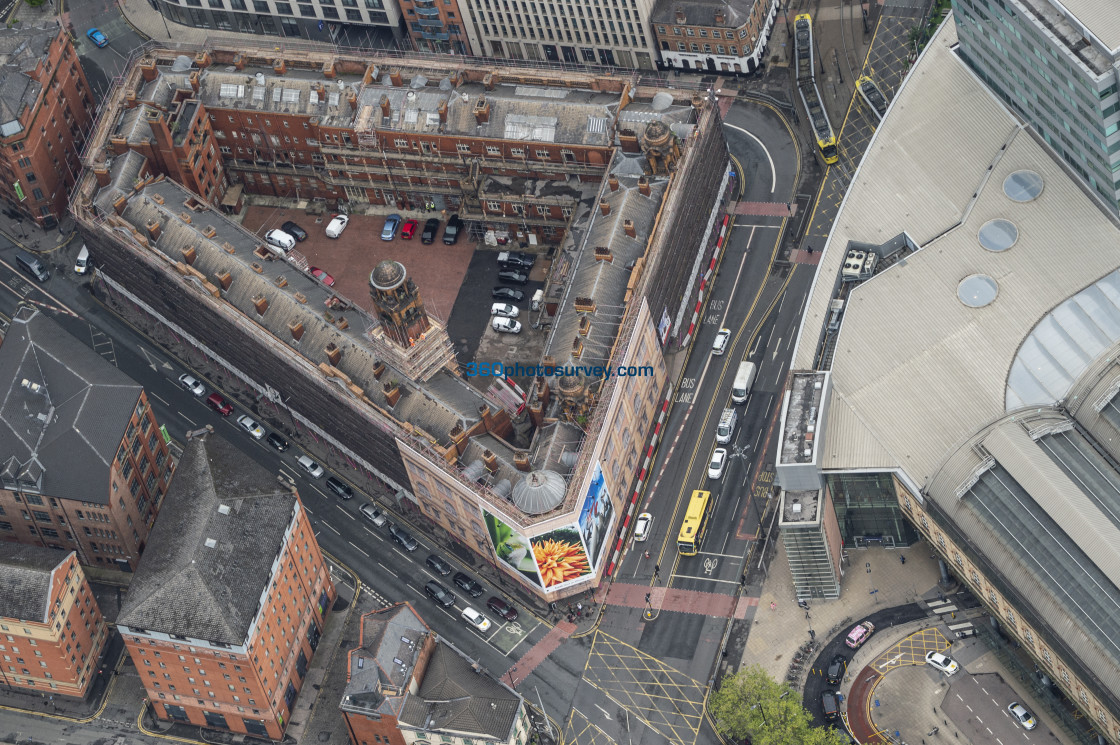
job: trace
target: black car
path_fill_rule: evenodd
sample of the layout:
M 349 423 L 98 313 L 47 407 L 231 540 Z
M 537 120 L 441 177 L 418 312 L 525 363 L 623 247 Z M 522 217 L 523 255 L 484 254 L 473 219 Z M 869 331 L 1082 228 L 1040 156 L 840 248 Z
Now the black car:
M 280 227 L 283 231 L 294 237 L 297 241 L 301 242 L 307 239 L 308 235 L 299 225 L 291 221 L 287 221 Z
M 340 499 L 348 500 L 353 497 L 353 492 L 350 486 L 338 478 L 332 476 L 327 478 L 325 483 L 328 489 L 335 493 Z
M 514 302 L 523 300 L 524 294 L 522 291 L 506 287 L 496 287 L 492 289 L 492 298 L 497 300 L 514 301 Z
M 432 244 L 437 236 L 441 222 L 438 218 L 430 218 L 425 223 L 421 238 L 421 242 L 424 244 Z
M 413 536 L 407 531 L 391 522 L 388 529 L 391 536 L 401 547 L 410 552 L 415 551 L 419 545 Z
M 266 440 L 273 448 L 280 452 L 283 452 L 289 449 L 289 444 L 287 440 L 275 432 L 271 432 L 267 436 Z
M 482 586 L 475 580 L 468 575 L 462 572 L 457 572 L 453 578 L 454 584 L 467 593 L 473 598 L 477 598 L 482 594 L 483 590 Z
M 462 221 L 456 213 L 450 217 L 444 232 L 443 243 L 447 245 L 454 245 L 458 241 L 463 225 Z
M 846 668 L 847 658 L 841 654 L 837 654 L 832 659 L 826 671 L 826 680 L 831 685 L 839 685 L 844 675 Z
M 440 575 L 445 576 L 451 573 L 452 567 L 448 562 L 438 555 L 429 555 L 426 560 L 426 564 L 434 571 Z
M 534 265 L 536 256 L 519 251 L 510 251 L 499 253 L 499 265 L 504 268 L 517 269 L 521 268 L 528 269 Z
M 498 277 L 499 281 L 511 284 L 525 285 L 528 281 L 528 275 L 519 271 L 508 269 L 498 271 Z
M 513 622 L 517 620 L 518 616 L 518 611 L 511 605 L 505 601 L 497 597 L 490 597 L 487 602 L 487 607 L 497 615 L 507 621 Z
M 425 584 L 425 591 L 431 598 L 445 607 L 450 607 L 455 605 L 456 601 L 455 595 L 437 581 L 431 580 Z
M 825 720 L 831 722 L 840 719 L 840 710 L 839 703 L 836 692 L 832 691 L 825 691 L 821 693 L 822 711 Z

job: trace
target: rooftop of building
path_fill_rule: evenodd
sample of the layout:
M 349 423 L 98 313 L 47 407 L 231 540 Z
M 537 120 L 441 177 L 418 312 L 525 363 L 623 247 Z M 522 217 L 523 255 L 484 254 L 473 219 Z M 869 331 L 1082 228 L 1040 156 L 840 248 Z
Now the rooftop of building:
M 347 662 L 348 675 L 340 705 L 343 709 L 360 713 L 371 712 L 398 717 L 412 678 L 414 669 L 426 641 L 433 632 L 409 603 L 399 603 L 390 607 L 369 612 L 361 616 L 359 644 L 349 651 Z
M 822 405 L 828 373 L 820 371 L 809 372 L 796 372 L 791 375 L 788 388 L 789 398 L 782 421 L 784 427 L 781 439 L 780 463 L 812 463 L 815 450 L 817 424 L 821 421 Z
M 24 305 L 16 313 L 0 347 L 0 450 L 5 459 L 0 465 L 0 482 L 4 487 L 61 498 L 101 504 L 109 502 L 109 471 L 138 403 L 143 388 L 45 315 Z
M 424 672 L 418 691 L 407 696 L 398 717 L 401 725 L 437 735 L 441 733 L 463 737 L 477 737 L 505 741 L 509 739 L 524 703 L 518 694 L 482 670 L 464 654 L 442 639 L 438 639 Z
M 1112 0 L 1063 0 L 1059 3 L 1052 0 L 1020 0 L 1045 26 L 1052 33 L 1097 74 L 1107 74 L 1120 52 L 1120 17 Z M 1091 35 L 1108 52 L 1108 56 L 1087 43 L 1085 38 Z
M 42 85 L 27 74 L 48 57 L 50 45 L 59 34 L 59 28 L 56 22 L 49 22 L 36 27 L 16 27 L 0 28 L 0 136 L 6 137 L 18 134 L 23 128 L 19 121 L 20 113 L 27 107 L 34 106 L 42 91 Z
M 188 441 L 124 601 L 117 620 L 122 626 L 232 645 L 244 645 L 270 580 L 298 503 L 298 497 L 265 468 L 248 459 L 221 437 L 213 434 Z
M 781 514 L 780 525 L 784 528 L 800 525 L 814 525 L 820 523 L 818 511 L 820 491 L 787 491 L 783 490 L 781 496 Z
M 49 619 L 53 571 L 71 555 L 72 551 L 33 546 L 0 540 L 0 616 L 27 622 L 46 623 Z
M 877 244 L 904 231 L 920 249 L 850 290 L 831 368 L 833 391 L 820 466 L 826 469 L 902 467 L 920 488 L 946 454 L 963 437 L 1022 403 L 1039 404 L 1062 398 L 1071 380 L 1096 352 L 1120 338 L 1110 293 L 1120 258 L 1106 247 L 1120 243 L 1120 226 L 954 55 L 955 27 L 945 23 L 892 103 L 892 112 L 877 130 L 833 226 L 806 310 L 792 367 L 813 369 L 819 332 L 825 326 L 849 240 Z M 1066 301 L 1102 279 L 1101 289 L 1069 307 Z M 1053 247 L 1066 247 L 1058 261 Z
M 651 22 L 659 24 L 680 24 L 677 19 L 677 10 L 682 11 L 685 16 L 684 24 L 696 26 L 725 26 L 732 29 L 742 25 L 748 20 L 756 4 L 767 0 L 656 0 L 650 15 Z M 716 22 L 716 12 L 723 12 L 724 18 L 721 23 Z

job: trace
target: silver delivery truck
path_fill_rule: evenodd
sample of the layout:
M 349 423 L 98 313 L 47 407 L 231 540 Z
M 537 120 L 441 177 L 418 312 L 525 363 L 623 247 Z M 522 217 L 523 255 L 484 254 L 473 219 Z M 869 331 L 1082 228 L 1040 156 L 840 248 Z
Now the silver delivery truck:
M 741 404 L 746 402 L 756 376 L 757 368 L 754 362 L 745 361 L 740 363 L 732 388 L 731 399 L 734 404 Z

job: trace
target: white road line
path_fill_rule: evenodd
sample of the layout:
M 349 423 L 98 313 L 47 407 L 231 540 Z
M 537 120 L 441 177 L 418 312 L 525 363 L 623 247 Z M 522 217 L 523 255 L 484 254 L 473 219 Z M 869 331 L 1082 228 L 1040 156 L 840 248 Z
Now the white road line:
M 986 694 L 984 695 L 990 695 L 983 686 L 981 686 L 981 690 Z
M 774 193 L 776 186 L 776 171 L 773 160 L 768 150 L 759 138 L 752 133 L 740 127 L 724 122 L 724 126 L 732 128 L 745 134 L 757 142 L 767 156 L 770 166 L 772 181 L 771 193 Z
M 305 505 L 303 505 L 303 509 L 309 514 L 313 515 L 314 513 L 312 510 Z
M 191 424 L 192 426 L 197 427 L 197 423 L 188 417 L 181 411 L 178 411 L 179 415 L 185 420 Z
M 605 718 L 610 719 L 610 715 L 607 711 L 597 704 L 594 704 L 596 709 L 598 709 L 604 714 Z
M 424 593 L 420 590 L 411 586 L 411 585 L 406 583 L 406 586 L 416 592 L 423 597 Z
M 370 558 L 370 555 L 363 550 L 361 549 L 352 542 L 348 541 L 349 545 L 350 545 L 355 549 L 364 555 L 368 558 Z
M 777 229 L 781 227 L 781 225 L 752 224 L 736 222 L 736 227 L 746 227 L 768 229 Z
M 155 399 L 159 401 L 164 405 L 170 407 L 170 403 L 151 391 L 148 391 L 148 396 Z
M 363 529 L 372 536 L 379 540 L 384 541 L 384 537 L 378 533 L 364 526 L 363 525 Z
M 394 572 L 384 565 L 378 562 L 378 566 L 383 570 L 389 574 L 395 577 L 399 577 L 399 575 Z
M 334 532 L 338 535 L 340 536 L 340 532 L 328 523 L 324 522 L 320 523 Z

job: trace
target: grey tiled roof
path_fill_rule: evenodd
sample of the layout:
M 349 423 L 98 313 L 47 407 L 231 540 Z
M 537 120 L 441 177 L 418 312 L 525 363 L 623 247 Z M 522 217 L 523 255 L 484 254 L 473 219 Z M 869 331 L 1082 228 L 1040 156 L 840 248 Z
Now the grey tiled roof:
M 2 541 L 0 545 L 0 616 L 22 620 L 45 623 L 49 617 L 52 571 L 74 552 Z
M 270 580 L 272 567 L 294 513 L 297 497 L 274 476 L 216 434 L 189 441 L 151 533 L 147 549 L 134 576 L 117 621 L 121 625 L 227 644 L 245 644 L 263 590 Z
M 417 694 L 410 694 L 405 701 L 398 718 L 402 725 L 433 733 L 445 732 L 468 736 L 508 740 L 518 717 L 522 704 L 521 697 L 496 680 L 476 669 L 468 658 L 443 640 L 438 640 L 426 668 Z
M 41 59 L 45 59 L 49 52 L 49 46 L 59 32 L 58 25 L 51 23 L 41 28 L 0 28 L 0 125 L 18 120 L 21 111 L 27 106 L 34 106 L 42 89 L 41 84 L 28 76 L 25 71 L 33 71 Z
M 140 397 L 142 387 L 38 311 L 21 309 L 15 316 L 0 348 L 0 452 L 4 460 L 5 478 L 24 468 L 42 472 L 40 492 L 54 497 L 104 503 L 108 500 L 109 469 Z
M 362 615 L 360 644 L 348 653 L 348 678 L 341 704 L 343 708 L 364 711 L 373 711 L 394 716 L 398 715 L 413 674 L 413 669 L 425 640 L 431 631 L 409 603 L 400 603 L 391 607 Z

